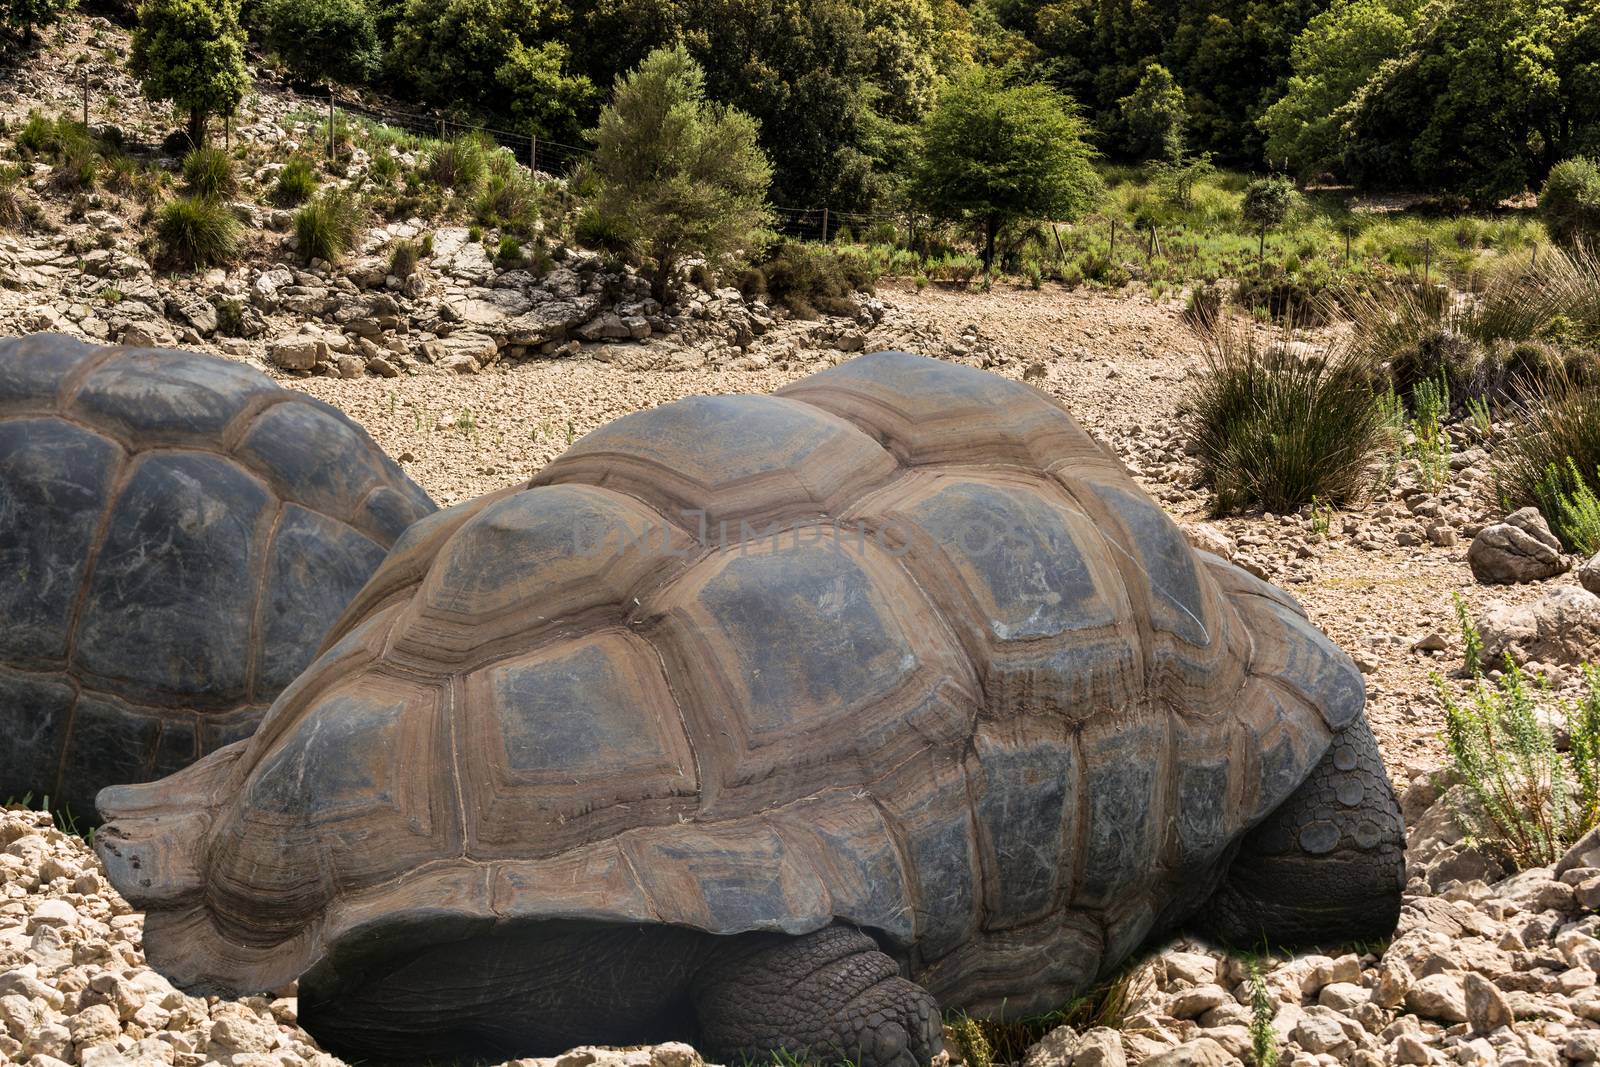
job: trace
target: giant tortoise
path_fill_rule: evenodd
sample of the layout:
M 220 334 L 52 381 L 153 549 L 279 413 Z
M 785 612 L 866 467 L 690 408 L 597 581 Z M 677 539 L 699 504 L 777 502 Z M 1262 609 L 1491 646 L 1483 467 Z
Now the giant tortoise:
M 0 798 L 48 800 L 87 821 L 99 787 L 165 775 L 250 732 L 277 694 L 315 656 L 317 645 L 405 527 L 436 507 L 355 424 L 336 410 L 230 360 L 177 351 L 97 347 L 57 334 L 0 341 Z
M 110 826 L 95 839 L 115 886 L 148 914 L 144 940 L 150 961 L 186 989 L 235 994 L 299 980 L 301 1020 L 331 1048 L 356 1056 L 541 1055 L 579 1043 L 691 1039 L 723 1063 L 776 1051 L 876 1066 L 926 1061 L 940 1046 L 939 1006 L 1015 1016 L 1058 1006 L 1158 933 L 1202 913 L 1211 933 L 1252 943 L 1382 936 L 1395 926 L 1402 880 L 1402 824 L 1363 711 L 1362 677 L 1286 594 L 1188 545 L 1180 531 L 1058 403 L 1030 387 L 959 365 L 887 351 L 862 357 L 763 396 L 696 397 L 622 418 L 586 436 L 530 482 L 422 519 L 402 539 L 256 733 L 160 783 L 105 790 L 98 800 Z

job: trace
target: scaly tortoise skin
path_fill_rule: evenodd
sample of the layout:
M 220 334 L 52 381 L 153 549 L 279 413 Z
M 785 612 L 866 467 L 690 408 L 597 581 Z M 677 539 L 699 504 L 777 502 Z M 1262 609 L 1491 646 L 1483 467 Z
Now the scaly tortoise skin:
M 818 1059 L 909 1066 L 938 1052 L 940 1007 L 1016 1016 L 1060 1006 L 1146 940 L 1203 910 L 1211 932 L 1249 942 L 1385 934 L 1396 924 L 1402 873 L 1400 817 L 1364 716 L 1361 676 L 1285 594 L 1190 546 L 1167 516 L 1056 402 L 1022 383 L 905 353 L 872 353 L 764 396 L 696 397 L 622 418 L 585 437 L 531 482 L 436 514 L 410 529 L 334 630 L 321 658 L 284 693 L 257 734 L 160 783 L 102 793 L 108 828 L 95 839 L 115 885 L 147 914 L 148 959 L 183 987 L 234 994 L 299 980 L 301 1020 L 330 1047 L 352 1055 L 545 1055 L 575 1044 L 691 1039 L 723 1063 L 782 1049 Z
M 321 640 L 409 522 L 436 510 L 431 500 L 347 417 L 236 362 L 179 351 L 98 347 L 58 334 L 0 341 L 0 797 L 48 801 L 87 823 L 101 786 L 159 778 L 250 732 L 273 699 L 312 659 Z

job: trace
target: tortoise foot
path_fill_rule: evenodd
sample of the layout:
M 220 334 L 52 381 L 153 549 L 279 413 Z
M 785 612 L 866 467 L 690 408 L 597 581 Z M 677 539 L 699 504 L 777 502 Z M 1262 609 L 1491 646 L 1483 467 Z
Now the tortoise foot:
M 1398 922 L 1404 875 L 1405 833 L 1400 811 L 1370 727 L 1362 714 L 1335 735 L 1325 756 L 1298 790 L 1247 835 L 1220 889 L 1202 914 L 1207 916 L 1205 933 L 1238 947 L 1327 945 L 1381 939 L 1392 935 Z
M 942 1021 L 937 1004 L 926 991 L 901 977 L 897 965 L 867 936 L 849 927 L 834 926 L 806 935 L 736 939 L 704 969 L 693 991 L 703 1047 L 717 1063 L 766 1062 L 779 1052 L 805 1062 L 829 1064 L 846 1061 L 865 1067 L 923 1067 L 942 1049 Z

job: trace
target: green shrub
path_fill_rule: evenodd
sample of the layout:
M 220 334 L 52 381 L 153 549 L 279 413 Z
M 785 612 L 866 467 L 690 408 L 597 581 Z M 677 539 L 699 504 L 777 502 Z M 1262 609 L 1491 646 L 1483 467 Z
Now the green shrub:
M 1395 447 L 1393 428 L 1374 391 L 1366 365 L 1346 347 L 1302 357 L 1290 344 L 1295 331 L 1286 328 L 1279 339 L 1263 347 L 1249 323 L 1241 323 L 1225 308 L 1215 319 L 1195 327 L 1207 361 L 1195 404 L 1196 438 L 1204 481 L 1213 491 L 1216 509 L 1224 514 L 1256 504 L 1276 512 L 1290 512 L 1316 498 L 1334 507 L 1359 500 L 1373 484 L 1374 465 Z
M 427 177 L 441 187 L 466 195 L 476 188 L 483 176 L 486 164 L 484 147 L 480 139 L 471 135 L 464 135 L 452 141 L 439 143 L 427 160 Z
M 171 265 L 187 268 L 208 267 L 228 263 L 236 253 L 240 224 L 226 206 L 218 201 L 199 197 L 181 197 L 164 204 L 157 214 L 156 236 L 163 258 Z
M 1552 465 L 1547 468 L 1540 490 L 1541 508 L 1551 514 L 1550 525 L 1563 542 L 1582 555 L 1591 556 L 1600 551 L 1600 499 L 1569 456 L 1565 469 Z
M 1558 163 L 1551 169 L 1539 196 L 1538 208 L 1540 217 L 1553 240 L 1568 248 L 1600 242 L 1600 160 L 1578 157 Z
M 1508 440 L 1494 452 L 1494 482 L 1497 493 L 1508 507 L 1537 506 L 1555 533 L 1569 549 L 1576 547 L 1580 533 L 1565 524 L 1562 497 L 1576 501 L 1583 490 L 1600 493 L 1600 395 L 1600 391 L 1584 386 L 1565 373 L 1558 373 L 1548 380 L 1519 387 L 1509 424 L 1514 428 Z
M 14 166 L 0 164 L 0 228 L 9 228 L 17 226 L 23 218 L 23 196 L 20 190 L 20 171 Z
M 283 207 L 297 206 L 309 200 L 316 192 L 318 180 L 314 164 L 307 156 L 297 155 L 288 161 L 279 173 L 272 196 L 273 202 Z
M 403 279 L 408 278 L 414 273 L 420 260 L 424 254 L 418 242 L 408 239 L 401 239 L 396 241 L 392 250 L 388 270 L 389 274 Z
M 1273 1024 L 1280 1003 L 1268 988 L 1259 965 L 1252 964 L 1249 972 L 1251 1021 L 1248 1027 L 1255 1067 L 1274 1067 L 1279 1058 L 1278 1036 Z
M 1412 394 L 1414 415 L 1411 424 L 1413 454 L 1416 460 L 1422 485 L 1431 492 L 1439 492 L 1448 483 L 1449 469 L 1449 440 L 1444 431 L 1444 421 L 1450 410 L 1450 397 L 1448 381 L 1441 377 L 1437 380 L 1426 380 L 1418 384 Z
M 1560 702 L 1569 743 L 1566 753 L 1558 751 L 1554 717 L 1541 717 L 1534 687 L 1508 655 L 1499 678 L 1490 684 L 1474 654 L 1467 665 L 1474 677 L 1471 699 L 1459 703 L 1438 674 L 1432 676 L 1445 712 L 1444 742 L 1451 768 L 1462 787 L 1452 813 L 1471 842 L 1517 870 L 1554 863 L 1575 840 L 1600 821 L 1600 671 L 1590 664 L 1583 667 L 1588 691 L 1574 704 Z M 1457 609 L 1469 650 L 1481 649 L 1481 642 L 1458 596 Z
M 254 7 L 254 27 L 263 43 L 299 76 L 314 81 L 362 82 L 379 73 L 381 53 L 372 7 L 363 0 L 264 0 Z
M 521 243 L 513 234 L 502 234 L 494 258 L 496 265 L 506 269 L 520 267 L 525 260 Z
M 574 227 L 574 239 L 579 246 L 593 250 L 617 253 L 627 252 L 632 242 L 632 231 L 626 219 L 606 213 L 599 205 L 591 204 L 585 206 L 578 215 Z
M 538 219 L 538 188 L 532 177 L 506 155 L 502 153 L 496 156 L 474 205 L 474 218 L 487 227 L 511 230 L 523 234 L 529 233 Z
M 1242 218 L 1252 229 L 1262 231 L 1274 229 L 1286 222 L 1297 206 L 1299 198 L 1292 181 L 1282 176 L 1269 176 L 1252 181 L 1246 186 L 1241 204 Z
M 238 183 L 232 158 L 222 148 L 194 148 L 186 154 L 182 163 L 182 172 L 188 193 L 192 196 L 212 198 L 222 198 L 231 196 L 237 191 Z
M 94 188 L 101 170 L 101 160 L 95 148 L 86 141 L 70 141 L 63 145 L 50 176 L 52 186 L 62 192 L 86 191 Z
M 842 314 L 853 313 L 854 307 L 845 299 L 861 280 L 859 261 L 845 255 L 836 254 L 826 247 L 807 242 L 788 240 L 777 246 L 769 260 L 763 266 L 768 294 L 803 318 L 814 317 L 818 312 Z
M 330 189 L 299 210 L 294 219 L 297 249 L 304 263 L 318 258 L 332 263 L 337 261 L 352 244 L 364 216 L 363 208 L 354 195 L 347 191 Z

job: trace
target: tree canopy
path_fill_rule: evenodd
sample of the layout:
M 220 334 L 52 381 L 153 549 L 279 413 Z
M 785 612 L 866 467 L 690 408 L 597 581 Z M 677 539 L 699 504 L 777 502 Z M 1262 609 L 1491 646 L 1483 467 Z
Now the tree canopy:
M 1070 100 L 1045 84 L 1008 85 L 994 70 L 974 67 L 951 80 L 921 127 L 920 150 L 913 181 L 918 201 L 937 214 L 982 225 L 985 270 L 992 269 L 996 238 L 1003 227 L 1022 218 L 1070 219 L 1091 207 L 1102 189 L 1085 136 L 1089 129 Z
M 244 61 L 244 35 L 239 23 L 239 0 L 144 0 L 138 10 L 138 23 L 131 38 L 130 69 L 140 80 L 143 93 L 153 100 L 169 100 L 189 114 L 189 138 L 196 147 L 205 144 L 207 118 L 212 115 L 231 115 L 242 99 L 248 82 Z

